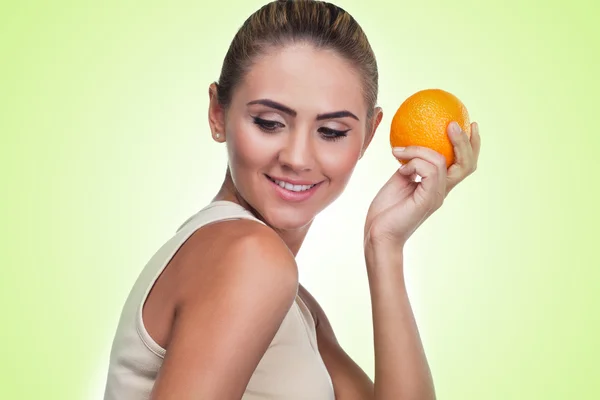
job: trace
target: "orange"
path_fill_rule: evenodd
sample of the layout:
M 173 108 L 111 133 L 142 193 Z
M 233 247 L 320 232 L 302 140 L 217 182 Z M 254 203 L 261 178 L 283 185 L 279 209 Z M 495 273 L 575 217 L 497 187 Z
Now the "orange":
M 390 143 L 392 147 L 422 146 L 430 148 L 445 156 L 447 167 L 451 166 L 455 160 L 453 146 L 448 136 L 447 129 L 451 121 L 457 122 L 464 132 L 470 137 L 470 124 L 468 111 L 464 105 L 455 95 L 440 89 L 426 89 L 417 92 L 410 96 L 400 105 L 392 120 L 390 132 Z

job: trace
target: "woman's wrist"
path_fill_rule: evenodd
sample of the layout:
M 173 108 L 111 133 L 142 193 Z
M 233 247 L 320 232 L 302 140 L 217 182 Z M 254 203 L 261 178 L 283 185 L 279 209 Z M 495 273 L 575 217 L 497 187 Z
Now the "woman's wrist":
M 404 243 L 398 243 L 387 240 L 382 240 L 372 237 L 366 237 L 364 245 L 364 250 L 365 260 L 368 268 L 384 269 L 388 268 L 401 269 L 403 265 Z

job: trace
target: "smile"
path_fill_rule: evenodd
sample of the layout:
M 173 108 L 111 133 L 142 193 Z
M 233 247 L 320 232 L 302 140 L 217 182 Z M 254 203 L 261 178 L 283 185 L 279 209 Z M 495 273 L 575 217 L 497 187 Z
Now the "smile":
M 317 191 L 323 182 L 323 181 L 315 183 L 308 181 L 296 181 L 290 182 L 286 180 L 271 177 L 265 174 L 270 186 L 274 189 L 275 195 L 286 202 L 292 202 L 296 203 L 305 201 L 311 198 Z
M 282 180 L 278 180 L 267 176 L 267 178 L 284 189 L 295 192 L 303 192 L 308 190 L 312 188 L 318 184 L 301 185 L 295 184 L 293 184 Z

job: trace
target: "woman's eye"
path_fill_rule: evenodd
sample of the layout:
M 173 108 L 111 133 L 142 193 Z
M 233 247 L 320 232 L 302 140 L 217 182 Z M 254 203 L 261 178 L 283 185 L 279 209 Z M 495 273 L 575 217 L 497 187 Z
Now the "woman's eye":
M 253 120 L 255 124 L 259 126 L 262 130 L 269 132 L 275 131 L 278 128 L 282 128 L 285 126 L 281 123 L 276 121 L 266 120 L 262 119 L 258 117 L 253 117 Z
M 323 127 L 319 130 L 321 131 L 323 137 L 327 140 L 338 140 L 346 136 L 349 130 L 341 131 Z
M 253 122 L 262 130 L 266 132 L 274 132 L 278 129 L 286 127 L 284 124 L 277 121 L 270 120 L 266 120 L 258 117 L 253 117 Z M 326 140 L 338 140 L 346 136 L 349 130 L 342 131 L 324 127 L 323 127 L 319 129 L 322 137 Z

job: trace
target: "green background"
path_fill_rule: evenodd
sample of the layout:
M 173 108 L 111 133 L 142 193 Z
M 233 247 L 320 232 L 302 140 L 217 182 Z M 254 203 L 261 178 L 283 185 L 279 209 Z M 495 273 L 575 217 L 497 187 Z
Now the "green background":
M 323 304 L 346 351 L 372 376 L 374 368 L 368 286 L 361 253 L 362 225 L 368 203 L 398 165 L 390 153 L 387 135 L 392 115 L 403 100 L 417 90 L 438 86 L 459 96 L 480 126 L 483 146 L 478 171 L 449 196 L 443 208 L 413 236 L 407 250 L 407 275 L 412 301 L 441 400 L 600 399 L 600 260 L 597 249 L 599 214 L 598 112 L 600 35 L 597 6 L 590 1 L 517 1 L 477 2 L 468 0 L 403 2 L 358 0 L 337 2 L 359 19 L 371 41 L 380 63 L 381 82 L 380 103 L 386 113 L 379 132 L 343 196 L 317 220 L 299 257 L 302 281 Z M 222 181 L 226 160 L 225 148 L 210 140 L 207 122 L 208 85 L 218 78 L 221 61 L 238 26 L 264 2 L 243 0 L 207 3 L 200 1 L 110 1 L 96 2 L 4 2 L 0 9 L 0 138 L 1 204 L 0 299 L 0 399 L 101 399 L 110 345 L 123 301 L 144 263 L 186 218 L 210 201 Z

